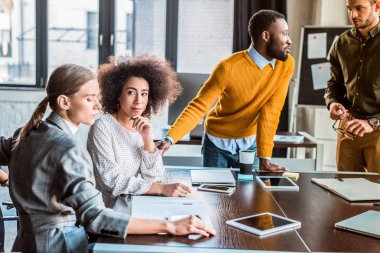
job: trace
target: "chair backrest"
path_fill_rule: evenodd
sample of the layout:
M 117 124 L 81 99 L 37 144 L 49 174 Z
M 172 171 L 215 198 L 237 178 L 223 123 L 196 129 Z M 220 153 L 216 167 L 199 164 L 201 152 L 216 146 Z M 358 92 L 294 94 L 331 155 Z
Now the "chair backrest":
M 4 252 L 5 242 L 5 227 L 4 221 L 17 221 L 17 231 L 20 227 L 19 220 L 19 218 L 17 215 L 3 216 L 3 214 L 1 208 L 0 209 L 0 252 Z M 7 209 L 11 209 L 15 207 L 14 206 L 12 202 L 7 201 L 2 203 L 3 206 L 6 206 Z M 8 234 L 9 236 L 9 233 Z
M 4 223 L 3 216 L 1 208 L 0 209 L 0 252 L 4 252 L 4 246 L 5 234 L 4 230 L 5 232 Z

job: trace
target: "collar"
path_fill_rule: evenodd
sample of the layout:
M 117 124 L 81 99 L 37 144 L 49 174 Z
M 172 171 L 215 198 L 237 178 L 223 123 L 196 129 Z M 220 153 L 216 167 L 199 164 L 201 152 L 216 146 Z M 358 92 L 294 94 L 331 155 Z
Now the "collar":
M 274 70 L 275 67 L 275 59 L 273 59 L 270 61 L 269 61 L 257 52 L 255 49 L 251 44 L 248 50 L 248 53 L 250 57 L 256 64 L 261 70 L 266 66 L 267 66 L 269 63 Z
M 57 126 L 65 132 L 73 135 L 77 132 L 78 128 L 77 126 L 70 122 L 64 119 L 58 114 L 54 112 L 52 112 L 47 118 L 46 120 L 47 122 Z
M 380 21 L 378 24 L 369 31 L 369 37 L 366 39 L 370 38 L 373 38 L 380 33 Z M 351 31 L 351 32 L 355 38 L 359 40 L 359 41 L 363 41 L 364 40 L 361 36 L 359 32 L 358 32 L 356 28 L 352 28 Z
M 69 129 L 72 134 L 75 135 L 75 134 L 78 130 L 78 126 L 77 126 L 71 122 L 67 120 L 62 118 L 64 122 L 65 122 Z

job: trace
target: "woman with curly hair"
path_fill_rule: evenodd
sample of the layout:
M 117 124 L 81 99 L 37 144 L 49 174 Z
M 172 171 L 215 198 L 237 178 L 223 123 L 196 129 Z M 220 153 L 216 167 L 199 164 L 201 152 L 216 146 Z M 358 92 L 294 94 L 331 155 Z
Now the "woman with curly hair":
M 152 56 L 145 55 L 131 58 L 118 62 L 114 58 L 99 67 L 98 79 L 101 89 L 101 102 L 103 106 L 104 113 L 90 129 L 87 146 L 92 157 L 97 185 L 98 189 L 102 192 L 106 206 L 113 207 L 118 196 L 122 194 L 140 195 L 144 194 L 149 195 L 178 196 L 184 197 L 191 191 L 190 187 L 179 183 L 169 184 L 158 183 L 163 176 L 164 170 L 161 151 L 157 149 L 153 141 L 152 129 L 150 119 L 151 113 L 157 113 L 168 102 L 173 102 L 182 90 L 174 72 L 169 63 Z

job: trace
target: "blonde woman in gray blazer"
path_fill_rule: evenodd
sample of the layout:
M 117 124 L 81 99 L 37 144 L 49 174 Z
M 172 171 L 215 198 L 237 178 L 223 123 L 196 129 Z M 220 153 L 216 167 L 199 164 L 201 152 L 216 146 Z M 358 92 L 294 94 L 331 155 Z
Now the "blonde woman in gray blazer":
M 191 233 L 197 233 L 207 236 L 215 232 L 204 226 L 202 221 L 193 216 L 174 222 L 155 220 L 148 220 L 133 218 L 127 214 L 117 213 L 105 207 L 100 192 L 95 189 L 92 163 L 89 155 L 82 145 L 74 140 L 73 135 L 81 122 L 89 125 L 94 123 L 96 115 L 101 107 L 97 98 L 99 91 L 98 84 L 92 72 L 78 65 L 69 64 L 58 67 L 52 74 L 46 88 L 47 96 L 37 107 L 30 120 L 25 126 L 15 133 L 14 137 L 7 139 L 0 137 L 0 165 L 8 165 L 10 170 L 9 183 L 11 197 L 14 204 L 19 213 L 21 228 L 18 232 L 12 251 L 33 252 L 88 252 L 88 244 L 85 230 L 93 233 L 125 238 L 127 233 L 138 234 L 147 234 L 164 232 L 179 235 Z M 43 121 L 41 120 L 49 104 L 53 112 Z

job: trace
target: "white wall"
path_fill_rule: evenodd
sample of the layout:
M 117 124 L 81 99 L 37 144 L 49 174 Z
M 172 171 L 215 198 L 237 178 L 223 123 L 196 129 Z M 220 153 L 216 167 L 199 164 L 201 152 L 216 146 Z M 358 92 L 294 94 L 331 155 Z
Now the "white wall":
M 343 26 L 349 24 L 348 21 L 346 7 L 346 1 L 344 0 L 321 0 L 320 22 L 321 27 L 322 26 Z
M 13 134 L 16 129 L 24 125 L 31 115 L 38 102 L 42 100 L 45 95 L 45 91 L 31 91 L 9 90 L 0 90 L 0 134 L 4 136 L 9 136 Z

